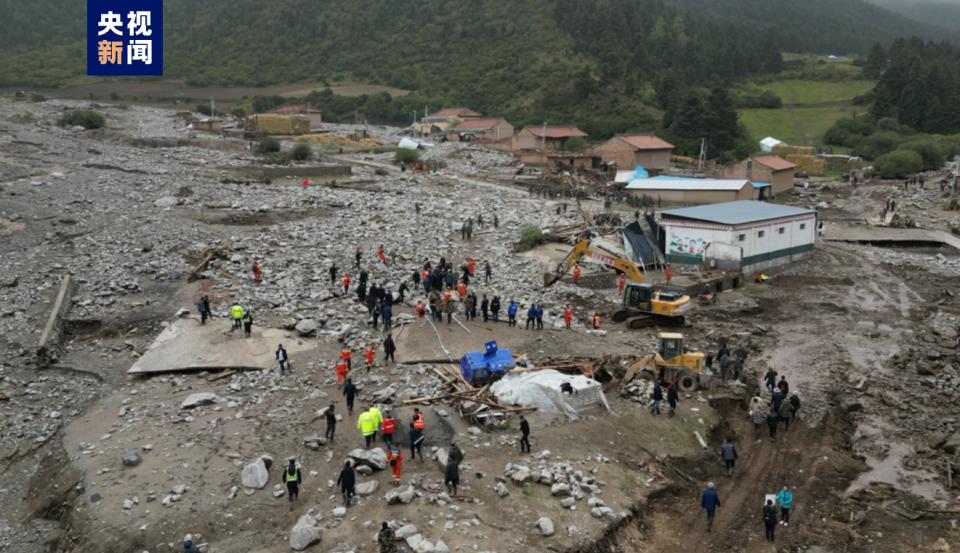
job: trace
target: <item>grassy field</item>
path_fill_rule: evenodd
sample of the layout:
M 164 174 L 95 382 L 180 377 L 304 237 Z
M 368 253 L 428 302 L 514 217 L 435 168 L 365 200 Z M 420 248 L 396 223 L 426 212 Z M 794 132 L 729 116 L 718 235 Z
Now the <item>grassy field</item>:
M 741 119 L 754 139 L 759 140 L 767 136 L 772 136 L 793 145 L 820 145 L 824 133 L 840 118 L 856 112 L 862 112 L 867 108 L 853 105 L 853 99 L 870 91 L 874 85 L 873 81 L 863 79 L 859 68 L 848 61 L 824 62 L 821 57 L 784 55 L 785 61 L 792 62 L 777 79 L 763 78 L 742 84 L 741 88 L 746 91 L 770 91 L 781 98 L 784 106 L 778 109 L 745 108 L 740 110 Z

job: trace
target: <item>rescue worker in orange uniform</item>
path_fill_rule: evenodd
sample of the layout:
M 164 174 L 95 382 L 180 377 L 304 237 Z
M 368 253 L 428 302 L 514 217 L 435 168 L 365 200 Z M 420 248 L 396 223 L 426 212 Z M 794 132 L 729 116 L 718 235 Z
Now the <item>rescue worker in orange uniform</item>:
M 365 348 L 364 353 L 365 358 L 366 362 L 366 368 L 368 374 L 375 363 L 375 358 L 376 352 L 374 343 Z
M 467 289 L 466 284 L 462 282 L 461 282 L 457 284 L 457 291 L 459 296 L 461 300 L 465 298 Z
M 573 277 L 573 284 L 578 285 L 581 274 L 581 270 L 579 265 L 575 265 L 575 266 L 572 273 Z
M 253 268 L 253 277 L 255 282 L 260 282 L 262 279 L 262 270 L 259 263 L 255 262 Z
M 393 482 L 394 486 L 399 486 L 402 472 L 402 464 L 404 457 L 401 449 L 396 445 L 389 445 L 387 459 L 393 475 Z
M 412 419 L 412 423 L 414 428 L 422 431 L 424 428 L 424 420 L 423 415 L 418 408 L 414 408 L 414 413 Z
M 348 274 L 345 273 L 341 281 L 343 289 L 344 294 L 347 294 L 350 286 L 351 280 Z
M 342 386 L 345 381 L 346 381 L 349 370 L 347 363 L 341 359 L 337 361 L 336 368 L 336 374 L 337 382 L 338 386 Z
M 384 247 L 383 244 L 380 244 L 377 249 L 377 257 L 382 263 L 386 264 L 385 253 Z
M 339 359 L 343 361 L 347 364 L 348 370 L 352 370 L 352 351 L 348 346 L 344 345 L 341 350 L 339 355 Z
M 467 257 L 467 270 L 470 275 L 474 275 L 476 268 L 476 264 L 475 260 L 471 257 Z
M 573 310 L 568 305 L 563 312 L 563 318 L 566 329 L 570 329 L 572 324 L 573 314 Z
M 426 308 L 421 300 L 416 307 L 415 311 L 418 317 L 418 318 L 422 319 L 425 317 L 426 309 Z
M 601 320 L 600 316 L 601 315 L 597 312 L 596 311 L 593 317 L 593 328 L 595 329 L 599 329 Z

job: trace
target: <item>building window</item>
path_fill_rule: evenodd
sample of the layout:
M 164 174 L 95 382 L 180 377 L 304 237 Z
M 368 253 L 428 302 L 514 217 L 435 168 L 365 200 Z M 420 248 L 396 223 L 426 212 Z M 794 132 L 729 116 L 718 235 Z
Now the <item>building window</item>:
M 739 234 L 738 237 L 738 241 L 742 242 L 745 241 L 745 234 Z
M 806 228 L 806 224 L 805 223 L 801 223 L 799 228 L 801 229 L 799 230 L 804 230 Z
M 785 227 L 779 227 L 778 232 L 778 233 L 782 235 L 785 234 Z
M 765 231 L 761 230 L 762 231 L 758 231 L 758 236 L 759 238 L 763 238 L 765 234 Z

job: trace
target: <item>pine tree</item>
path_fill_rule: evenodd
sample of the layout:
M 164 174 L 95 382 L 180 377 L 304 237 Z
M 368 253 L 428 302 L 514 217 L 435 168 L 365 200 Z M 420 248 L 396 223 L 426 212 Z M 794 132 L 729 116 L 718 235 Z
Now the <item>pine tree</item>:
M 887 55 L 882 46 L 877 41 L 870 49 L 863 71 L 865 77 L 873 79 L 879 78 L 887 66 Z
M 708 141 L 710 151 L 718 154 L 736 149 L 736 141 L 741 132 L 734 100 L 727 90 L 722 87 L 716 87 L 711 92 L 706 102 L 705 108 L 706 112 L 703 119 L 704 133 Z

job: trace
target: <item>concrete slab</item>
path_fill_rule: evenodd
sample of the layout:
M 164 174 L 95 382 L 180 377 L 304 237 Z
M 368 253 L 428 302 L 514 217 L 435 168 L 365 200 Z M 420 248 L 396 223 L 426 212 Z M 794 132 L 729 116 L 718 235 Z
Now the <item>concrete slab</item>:
M 836 241 L 866 243 L 873 242 L 941 243 L 960 250 L 960 237 L 956 236 L 944 231 L 921 229 L 902 229 L 890 227 L 870 226 L 846 226 L 834 224 L 827 224 L 825 241 Z
M 202 326 L 196 318 L 189 317 L 176 320 L 160 333 L 148 349 L 128 370 L 128 374 L 150 374 L 179 371 L 222 369 L 230 368 L 245 369 L 271 369 L 276 367 L 274 352 L 281 342 L 291 357 L 298 353 L 316 349 L 314 339 L 303 339 L 285 330 L 254 327 L 251 338 L 244 338 L 242 331 L 230 332 L 231 324 L 228 320 L 214 320 Z

